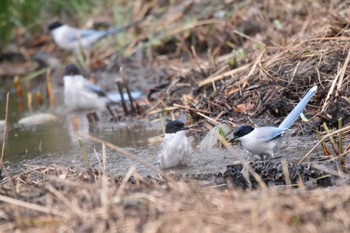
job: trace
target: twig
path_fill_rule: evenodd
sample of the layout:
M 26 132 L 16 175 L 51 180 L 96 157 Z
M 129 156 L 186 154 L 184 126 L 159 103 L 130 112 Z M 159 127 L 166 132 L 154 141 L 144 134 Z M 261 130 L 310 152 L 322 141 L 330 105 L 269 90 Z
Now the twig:
M 40 91 L 38 91 L 35 96 L 36 97 L 36 101 L 39 107 L 41 107 L 43 105 L 43 101 L 42 94 L 41 95 Z
M 166 177 L 165 176 L 164 172 L 158 169 L 154 166 L 149 163 L 137 155 L 129 152 L 111 143 L 105 141 L 101 139 L 94 137 L 90 135 L 82 134 L 78 132 L 77 135 L 81 137 L 83 137 L 95 142 L 102 144 L 104 143 L 107 146 L 119 152 L 124 155 L 129 157 L 135 160 L 149 168 L 157 173 L 158 173 L 164 177 Z
M 262 64 L 258 65 L 260 64 L 257 64 L 257 67 L 260 68 L 261 71 L 265 74 L 266 74 L 266 76 L 276 83 L 279 81 L 274 77 L 268 73 L 268 72 L 265 68 L 260 65 Z
M 302 61 L 298 61 L 298 62 L 293 72 L 292 77 L 290 83 L 293 83 L 295 76 L 301 62 Z
M 1 179 L 1 174 L 3 166 L 5 153 L 5 148 L 7 132 L 8 115 L 8 111 L 9 95 L 9 91 L 6 96 L 6 103 L 5 118 L 5 122 L 3 135 L 2 150 L 1 154 L 0 169 L 0 177 Z
M 107 168 L 107 158 L 106 153 L 107 155 L 106 150 L 106 144 L 104 143 L 102 143 L 102 154 L 103 168 L 104 174 L 106 174 Z
M 319 83 L 323 90 L 325 87 L 322 85 L 320 73 L 318 67 L 315 67 L 316 70 Z
M 339 154 L 338 148 L 337 147 L 333 136 L 331 135 L 329 138 L 334 151 L 335 151 L 336 154 Z M 325 121 L 322 126 L 329 135 L 330 131 Z
M 248 74 L 249 75 L 247 75 L 242 79 L 241 80 L 239 83 L 243 83 L 243 88 L 246 87 L 247 83 L 248 83 L 249 79 L 253 74 L 254 73 L 256 68 L 261 61 L 262 58 L 266 51 L 266 46 L 261 52 L 256 60 L 253 65 Z
M 332 84 L 329 90 L 323 106 L 321 111 L 324 112 L 329 103 L 329 99 L 334 90 L 336 83 L 338 82 L 337 88 L 337 90 L 338 92 L 341 86 L 342 82 L 342 81 L 344 77 L 347 66 L 350 60 L 350 49 L 347 56 L 347 57 L 342 67 L 339 71 L 334 79 Z M 338 77 L 339 79 L 339 83 L 338 81 Z
M 337 91 L 336 96 L 337 96 L 342 85 L 344 76 L 345 76 L 345 74 L 350 58 L 350 50 L 349 50 L 345 61 L 343 66 L 340 72 L 341 72 L 337 86 Z
M 255 179 L 259 185 L 263 192 L 263 193 L 267 193 L 268 191 L 267 185 L 264 182 L 260 175 L 254 171 L 254 169 L 250 166 L 248 162 L 243 162 L 243 167 L 249 171 Z
M 340 132 L 344 132 L 348 130 L 350 130 L 350 125 L 342 129 L 337 130 L 324 136 L 310 151 L 306 154 L 305 154 L 303 158 L 299 160 L 298 165 L 299 165 L 314 151 L 318 145 L 319 145 L 326 139 L 330 136 L 336 134 Z
M 249 63 L 233 70 L 228 71 L 222 74 L 215 76 L 208 77 L 208 78 L 198 83 L 199 87 L 206 86 L 204 85 L 213 84 L 211 83 L 225 78 L 232 78 L 232 75 L 245 70 L 249 68 L 253 63 Z
M 284 175 L 286 185 L 287 189 L 289 189 L 292 183 L 291 180 L 289 170 L 288 164 L 286 160 L 287 159 L 282 159 L 281 162 L 282 167 Z
M 87 152 L 86 152 L 84 144 L 81 138 L 79 137 L 78 139 L 81 150 L 82 155 L 84 163 L 86 166 L 86 167 L 90 168 L 91 167 L 88 157 Z
M 178 107 L 167 107 L 165 108 L 159 109 L 151 111 L 150 110 L 147 114 L 146 112 L 146 116 L 152 115 L 160 112 L 166 111 L 170 111 L 178 109 Z
M 183 31 L 185 31 L 193 28 L 196 27 L 209 24 L 223 24 L 225 23 L 221 20 L 211 19 L 206 19 L 208 20 L 197 21 L 199 22 L 190 23 L 181 27 L 178 27 L 173 30 L 166 33 L 167 37 L 171 37 Z
M 202 190 L 211 189 L 217 189 L 222 187 L 226 187 L 227 185 L 225 182 L 224 184 L 220 184 L 216 185 L 208 186 L 201 188 Z
M 236 30 L 233 30 L 233 34 L 234 33 L 244 38 L 254 42 L 257 43 L 265 45 L 265 43 L 261 41 L 254 39 L 251 37 Z
M 335 157 L 334 157 L 328 161 L 334 161 L 339 159 L 343 159 L 345 155 L 350 154 L 349 148 L 346 148 L 344 152 L 340 154 Z
M 51 214 L 66 218 L 70 216 L 68 215 L 66 214 L 68 213 L 62 213 L 62 211 L 58 211 L 51 208 L 53 207 L 46 207 L 31 203 L 26 202 L 9 197 L 1 195 L 0 196 L 0 201 L 8 203 L 14 205 L 23 207 L 29 209 L 41 212 L 48 214 Z
M 27 99 L 28 111 L 31 112 L 32 112 L 32 94 L 33 93 L 29 92 L 27 94 Z
M 72 202 L 67 199 L 63 194 L 54 188 L 51 184 L 47 184 L 46 187 L 46 188 L 60 200 L 73 212 L 83 219 L 85 214 L 84 213 L 79 207 Z
M 339 132 L 338 137 L 338 150 L 339 154 L 342 154 L 343 152 L 343 136 L 342 132 Z M 338 121 L 338 129 L 344 128 L 343 127 L 343 123 L 342 118 L 339 118 Z M 343 166 L 345 162 L 343 157 L 342 159 L 341 157 L 340 162 Z
M 17 75 L 14 79 L 14 83 L 16 90 L 19 101 L 19 107 L 20 111 L 23 111 L 24 99 L 22 86 L 18 76 Z
M 216 125 L 220 124 L 221 123 L 217 121 L 199 112 L 197 112 L 197 114 L 203 117 L 209 121 L 215 124 Z
M 90 113 L 87 113 L 86 116 L 89 124 L 92 124 L 94 122 L 91 111 Z
M 195 112 L 200 112 L 208 114 L 210 114 L 210 112 L 205 110 L 197 109 L 185 106 L 178 104 L 177 105 L 176 103 L 172 105 L 175 107 L 177 107 L 185 109 L 194 111 Z
M 50 105 L 50 109 L 52 112 L 54 105 L 54 100 L 53 89 L 51 73 L 51 69 L 48 69 L 47 72 L 47 92 L 49 100 Z
M 320 38 L 315 38 L 304 40 L 295 45 L 292 49 L 295 49 L 299 47 L 303 44 L 308 42 L 319 41 L 334 41 L 332 40 L 341 41 L 350 41 L 350 37 L 322 37 Z
M 214 120 L 216 120 L 216 121 L 220 119 L 225 112 L 226 111 L 221 111 Z
M 92 117 L 95 122 L 101 121 L 100 120 L 96 112 L 92 112 Z
M 205 75 L 205 73 L 200 64 L 196 51 L 194 46 L 193 45 L 189 48 L 191 48 L 191 51 L 193 56 L 194 62 L 197 66 L 202 75 Z
M 117 116 L 116 116 L 111 108 L 111 106 L 107 105 L 106 108 L 111 116 L 112 116 L 111 120 L 117 122 L 118 120 Z
M 108 178 L 104 172 L 102 175 L 101 184 L 102 188 L 100 196 L 101 201 L 101 205 L 103 212 L 103 214 L 102 215 L 105 220 L 107 220 L 109 215 L 109 209 L 111 208 L 109 194 L 108 196 L 109 191 L 108 182 Z
M 96 149 L 92 149 L 94 150 L 94 153 L 98 162 L 99 167 L 101 172 L 103 171 L 103 168 L 101 162 L 97 153 Z
M 121 96 L 121 102 L 125 115 L 128 115 L 128 111 L 124 97 L 122 88 L 121 83 L 118 79 L 116 82 L 120 96 Z
M 120 69 L 120 73 L 123 81 L 124 83 L 124 85 L 128 95 L 130 104 L 131 106 L 131 111 L 134 113 L 136 113 L 136 108 L 135 103 L 132 96 L 130 91 L 128 87 L 128 83 L 124 73 L 122 67 Z
M 349 175 L 343 172 L 332 170 L 325 166 L 320 164 L 312 164 L 311 166 L 316 169 L 326 173 L 330 174 L 343 178 L 349 179 L 350 177 Z
M 118 189 L 116 194 L 117 196 L 121 196 L 123 192 L 128 181 L 133 174 L 136 170 L 135 166 L 131 166 L 124 177 Z

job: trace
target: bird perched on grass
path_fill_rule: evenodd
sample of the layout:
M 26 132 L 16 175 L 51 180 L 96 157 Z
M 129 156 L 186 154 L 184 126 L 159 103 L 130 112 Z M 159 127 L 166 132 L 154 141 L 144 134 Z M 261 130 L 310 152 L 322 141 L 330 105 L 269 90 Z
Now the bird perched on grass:
M 186 130 L 190 128 L 185 126 L 185 122 L 181 120 L 175 120 L 167 123 L 165 130 L 165 136 L 163 140 L 159 149 L 158 155 L 158 159 L 157 164 L 159 164 L 160 168 L 164 169 L 178 166 L 179 165 L 186 165 L 190 163 L 192 155 L 192 148 L 191 143 L 186 136 Z
M 234 131 L 232 140 L 237 140 L 241 141 L 243 147 L 249 151 L 250 153 L 262 156 L 267 155 L 274 157 L 274 150 L 279 140 L 278 140 L 294 123 L 305 108 L 309 101 L 313 97 L 317 90 L 317 86 L 312 87 L 303 98 L 292 111 L 278 127 L 268 126 L 256 128 L 247 125 L 241 126 Z
M 80 70 L 75 64 L 70 64 L 66 66 L 63 79 L 64 79 L 64 102 L 69 110 L 95 109 L 104 109 L 108 105 L 120 103 L 121 99 L 120 94 L 107 94 L 98 86 L 92 83 L 87 80 L 80 74 Z M 133 99 L 138 99 L 142 97 L 145 93 L 139 91 L 135 91 L 130 93 Z M 123 96 L 126 101 L 129 101 L 129 96 L 124 92 Z
M 142 19 L 127 25 L 115 28 L 110 29 L 105 31 L 99 31 L 95 30 L 81 29 L 69 26 L 57 21 L 52 23 L 48 26 L 48 30 L 50 31 L 53 38 L 55 42 L 61 49 L 69 51 L 75 51 L 79 49 L 90 49 L 94 44 L 102 39 L 107 37 L 129 29 L 136 26 L 142 22 L 145 18 Z

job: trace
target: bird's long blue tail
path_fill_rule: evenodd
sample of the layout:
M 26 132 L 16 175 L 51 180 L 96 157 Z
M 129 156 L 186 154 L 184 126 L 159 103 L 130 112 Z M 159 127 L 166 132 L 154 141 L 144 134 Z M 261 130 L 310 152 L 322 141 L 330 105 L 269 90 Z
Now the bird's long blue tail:
M 310 100 L 315 94 L 317 90 L 317 86 L 312 87 L 303 98 L 292 111 L 284 120 L 279 126 L 278 128 L 283 129 L 289 129 L 294 123 L 305 108 L 308 103 Z
M 125 31 L 129 29 L 137 26 L 144 21 L 147 17 L 145 17 L 143 18 L 126 25 L 114 28 L 107 30 L 103 36 L 102 37 L 102 38 L 110 35 L 116 34 L 120 32 Z

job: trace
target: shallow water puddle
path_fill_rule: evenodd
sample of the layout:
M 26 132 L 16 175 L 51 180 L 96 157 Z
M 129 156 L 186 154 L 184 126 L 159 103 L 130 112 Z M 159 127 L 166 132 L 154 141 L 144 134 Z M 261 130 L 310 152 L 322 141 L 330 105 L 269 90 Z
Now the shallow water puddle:
M 10 94 L 9 121 L 9 128 L 7 137 L 5 162 L 6 166 L 10 172 L 17 172 L 24 169 L 24 164 L 39 165 L 50 165 L 55 164 L 65 166 L 71 166 L 80 167 L 84 166 L 81 148 L 78 140 L 78 136 L 74 134 L 71 119 L 72 114 L 63 114 L 53 113 L 58 117 L 54 121 L 43 124 L 29 125 L 31 124 L 18 124 L 19 119 L 38 113 L 31 114 L 19 111 L 17 98 L 15 94 Z M 78 120 L 78 124 L 79 132 L 86 135 L 91 135 L 114 144 L 138 155 L 151 164 L 156 161 L 156 152 L 160 143 L 150 143 L 149 139 L 162 134 L 160 123 L 152 124 L 146 121 L 133 121 L 117 123 L 109 122 L 109 116 L 101 117 L 101 121 L 89 124 L 85 113 L 74 113 Z M 212 153 L 197 153 L 194 157 L 193 163 L 189 167 L 176 168 L 175 171 L 184 172 L 213 172 L 225 169 L 225 164 L 230 162 L 224 152 L 215 151 Z M 134 164 L 137 168 L 138 172 L 142 175 L 154 175 L 154 172 L 119 153 L 107 148 L 107 159 L 108 171 L 112 174 L 124 174 Z M 89 156 L 90 163 L 99 167 L 97 156 L 101 161 L 102 147 L 100 144 L 84 139 L 83 140 L 85 149 Z M 0 116 L 5 116 L 5 109 L 1 107 Z M 0 99 L 0 106 L 5 106 L 5 99 Z M 217 158 L 213 158 L 212 154 L 217 154 Z
M 72 114 L 64 114 L 64 106 L 57 106 L 53 114 L 57 116 L 57 120 L 43 124 L 32 125 L 28 124 L 24 125 L 18 124 L 18 120 L 31 114 L 24 112 L 20 112 L 18 108 L 18 102 L 16 94 L 12 92 L 10 96 L 9 119 L 9 128 L 6 147 L 5 162 L 6 166 L 11 173 L 15 173 L 24 169 L 24 164 L 39 165 L 51 165 L 55 164 L 65 166 L 83 167 L 82 151 L 78 140 L 78 136 L 74 134 L 71 119 Z M 101 120 L 92 124 L 89 124 L 85 113 L 72 113 L 77 117 L 78 121 L 79 131 L 84 134 L 91 135 L 116 145 L 138 155 L 151 164 L 157 160 L 156 155 L 159 143 L 151 143 L 150 139 L 161 134 L 162 132 L 160 123 L 151 123 L 147 121 L 140 121 L 134 120 L 127 122 L 115 123 L 109 121 L 109 115 L 98 113 Z M 231 151 L 217 148 L 202 151 L 194 149 L 193 158 L 191 165 L 168 170 L 168 172 L 175 173 L 192 173 L 192 174 L 225 172 L 226 166 L 245 158 L 249 155 L 244 151 L 239 143 L 235 143 Z M 142 175 L 155 175 L 155 173 L 149 169 L 135 161 L 113 150 L 107 148 L 107 163 L 109 174 L 124 174 L 132 165 L 136 166 L 138 172 Z M 290 160 L 295 160 L 306 153 L 312 146 L 314 142 L 305 144 L 305 136 L 298 140 L 298 137 L 288 137 L 288 149 L 285 145 L 279 152 Z M 102 145 L 83 138 L 84 147 L 89 157 L 90 163 L 96 167 L 99 166 L 97 156 L 101 161 L 102 155 Z M 0 107 L 0 120 L 4 118 L 5 114 L 5 107 Z M 0 106 L 5 106 L 5 100 L 3 97 L 0 101 Z M 59 95 L 56 101 L 60 102 Z

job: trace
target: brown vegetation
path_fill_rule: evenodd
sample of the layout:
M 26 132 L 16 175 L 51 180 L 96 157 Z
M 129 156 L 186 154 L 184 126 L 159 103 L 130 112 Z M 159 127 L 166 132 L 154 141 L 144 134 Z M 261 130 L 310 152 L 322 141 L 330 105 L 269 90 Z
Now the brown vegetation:
M 337 127 L 339 118 L 343 118 L 343 125 L 347 126 L 350 121 L 349 106 L 350 14 L 348 1 L 280 1 L 276 0 L 266 1 L 179 1 L 168 7 L 167 1 L 153 0 L 139 5 L 140 17 L 161 6 L 165 9 L 154 21 L 147 22 L 136 30 L 138 35 L 125 49 L 124 56 L 130 56 L 138 52 L 138 44 L 145 45 L 141 60 L 142 66 L 167 69 L 164 79 L 159 78 L 160 90 L 159 98 L 152 99 L 149 107 L 142 116 L 152 118 L 154 114 L 164 110 L 185 109 L 191 114 L 195 127 L 205 130 L 204 123 L 209 122 L 214 125 L 223 122 L 236 126 L 249 120 L 258 125 L 265 123 L 275 124 L 286 116 L 303 94 L 316 83 L 320 89 L 311 101 L 306 113 L 314 126 L 319 127 L 324 121 L 331 127 Z M 31 167 L 26 171 L 14 177 L 8 176 L 0 184 L 0 231 L 57 232 L 348 232 L 350 228 L 350 187 L 343 185 L 326 189 L 307 189 L 300 181 L 296 190 L 288 186 L 278 187 L 267 187 L 261 183 L 257 191 L 245 191 L 231 187 L 229 183 L 224 186 L 206 187 L 195 181 L 174 181 L 170 176 L 166 179 L 140 177 L 133 168 L 123 177 L 115 178 L 104 175 L 95 170 L 79 170 L 57 167 Z M 91 69 L 105 68 L 108 62 L 114 63 L 109 66 L 129 63 L 122 58 L 112 59 L 115 49 L 105 50 L 85 61 Z M 56 49 L 52 43 L 41 49 L 52 52 Z M 348 161 L 342 168 L 344 173 L 348 172 Z M 38 48 L 28 48 L 29 54 Z M 345 154 L 350 150 L 349 146 L 344 150 Z
M 184 182 L 174 181 L 170 178 L 167 182 L 154 178 L 141 178 L 132 167 L 125 177 L 114 178 L 101 175 L 96 170 L 78 171 L 70 168 L 50 167 L 30 167 L 27 171 L 1 184 L 0 198 L 1 202 L 1 232 L 12 232 L 17 229 L 30 232 L 170 232 L 347 232 L 350 227 L 350 188 L 346 186 L 328 189 L 305 190 L 304 188 L 294 189 L 273 187 L 269 188 L 262 186 L 260 190 L 247 192 L 239 189 L 212 187 L 201 187 L 195 182 Z

